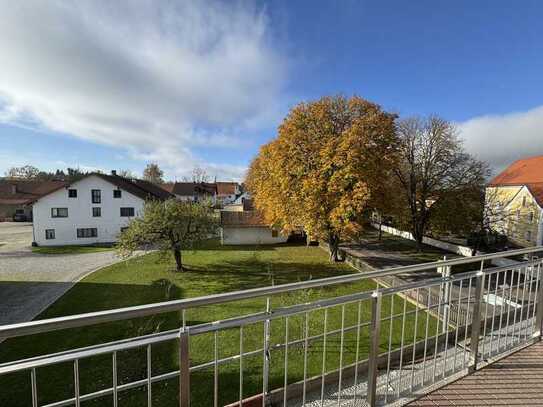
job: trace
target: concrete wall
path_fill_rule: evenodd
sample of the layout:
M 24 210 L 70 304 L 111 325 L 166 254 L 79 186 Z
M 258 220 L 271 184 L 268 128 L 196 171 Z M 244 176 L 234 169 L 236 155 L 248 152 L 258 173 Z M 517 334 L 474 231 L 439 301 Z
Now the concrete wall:
M 473 257 L 473 252 L 470 247 L 453 244 L 428 237 L 423 237 L 423 243 L 425 244 L 467 257 Z M 415 240 L 410 232 L 401 231 L 392 227 L 383 225 L 382 230 L 387 233 L 405 238 L 411 240 Z M 517 263 L 516 261 L 505 258 L 492 259 L 492 264 L 496 266 L 509 266 Z M 373 227 L 379 229 L 379 224 L 372 224 Z M 479 255 L 486 253 L 478 251 L 474 254 Z
M 243 204 L 227 204 L 229 205 L 225 205 L 222 210 L 224 211 L 237 212 L 242 212 L 244 211 Z
M 223 227 L 221 230 L 221 242 L 225 245 L 242 245 L 265 244 L 263 245 L 272 244 L 283 243 L 287 241 L 287 237 L 278 233 L 276 238 L 272 236 L 272 230 L 268 227 Z
M 69 188 L 77 190 L 77 198 L 69 198 L 67 188 L 63 188 L 39 199 L 33 206 L 34 224 L 34 235 L 35 241 L 39 246 L 72 245 L 82 245 L 98 243 L 108 243 L 116 241 L 122 227 L 126 227 L 131 218 L 120 216 L 120 207 L 134 207 L 135 216 L 141 214 L 144 203 L 142 199 L 122 190 L 121 198 L 113 198 L 113 191 L 118 187 L 96 176 L 90 176 L 72 184 Z M 97 238 L 77 238 L 77 228 L 97 228 Z M 51 218 L 51 208 L 68 208 L 68 218 Z M 91 189 L 101 189 L 101 204 L 93 204 L 91 200 Z M 55 229 L 55 240 L 45 240 L 45 229 Z M 101 217 L 92 217 L 92 207 L 101 207 Z
M 451 243 L 442 241 L 428 237 L 423 237 L 423 243 L 432 246 L 467 257 L 471 257 L 473 255 L 470 247 L 458 245 Z M 405 238 L 411 240 L 415 240 L 410 232 L 403 231 L 396 229 L 392 227 L 383 225 L 382 230 L 387 233 Z M 379 224 L 372 224 L 373 227 L 379 229 Z

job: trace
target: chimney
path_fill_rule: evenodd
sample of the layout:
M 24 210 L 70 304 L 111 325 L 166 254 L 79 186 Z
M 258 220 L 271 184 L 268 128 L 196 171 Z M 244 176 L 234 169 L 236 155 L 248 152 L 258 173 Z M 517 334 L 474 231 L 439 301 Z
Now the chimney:
M 111 170 L 111 174 L 112 176 L 116 176 L 117 174 L 116 170 Z

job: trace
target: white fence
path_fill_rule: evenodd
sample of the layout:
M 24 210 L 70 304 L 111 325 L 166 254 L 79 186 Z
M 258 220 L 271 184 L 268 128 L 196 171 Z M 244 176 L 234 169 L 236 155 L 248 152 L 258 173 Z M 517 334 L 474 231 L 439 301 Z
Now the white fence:
M 423 239 L 423 243 L 430 246 L 439 248 L 466 257 L 473 257 L 473 251 L 470 247 L 446 242 L 425 236 Z M 403 231 L 390 226 L 381 225 L 381 230 L 387 233 L 407 239 L 411 240 L 415 240 L 413 236 L 410 232 Z M 494 266 L 508 266 L 516 264 L 517 262 L 513 260 L 505 258 L 496 258 L 491 261 Z M 379 224 L 372 223 L 373 228 L 379 229 Z M 477 251 L 475 255 L 482 255 L 486 252 Z
M 423 239 L 423 243 L 427 245 L 435 247 L 467 257 L 472 257 L 473 253 L 471 248 L 466 246 L 458 245 L 452 243 L 446 242 L 428 237 L 424 236 Z M 411 240 L 415 240 L 412 234 L 409 232 L 399 230 L 390 226 L 381 225 L 381 230 L 385 232 L 393 235 L 398 236 Z M 374 223 L 373 222 L 372 226 L 379 230 L 379 225 Z

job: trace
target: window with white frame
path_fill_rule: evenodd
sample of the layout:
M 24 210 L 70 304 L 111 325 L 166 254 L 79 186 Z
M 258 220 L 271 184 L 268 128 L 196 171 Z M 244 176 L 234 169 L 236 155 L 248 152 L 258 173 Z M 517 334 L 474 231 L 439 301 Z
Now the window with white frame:
M 93 207 L 92 210 L 92 216 L 95 217 L 101 217 L 101 207 Z
M 68 216 L 68 208 L 51 208 L 51 217 L 54 218 L 67 218 Z
M 53 229 L 46 229 L 45 232 L 45 239 L 47 240 L 51 240 L 55 239 L 55 230 Z
M 91 192 L 92 200 L 91 198 L 93 204 L 101 203 L 101 190 L 97 189 L 92 189 Z
M 90 238 L 97 237 L 97 228 L 78 228 L 77 231 L 77 238 Z
M 68 197 L 71 198 L 77 198 L 77 189 L 68 189 Z
M 135 215 L 135 211 L 133 207 L 121 207 L 120 210 L 120 216 L 123 217 L 134 217 Z

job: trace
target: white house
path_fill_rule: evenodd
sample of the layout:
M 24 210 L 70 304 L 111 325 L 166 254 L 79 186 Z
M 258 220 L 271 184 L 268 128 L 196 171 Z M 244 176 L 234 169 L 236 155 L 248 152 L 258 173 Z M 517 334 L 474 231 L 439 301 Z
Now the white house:
M 34 244 L 41 246 L 70 245 L 83 245 L 101 243 L 111 243 L 117 241 L 120 232 L 127 226 L 131 219 L 141 214 L 145 200 L 150 199 L 158 199 L 163 200 L 173 196 L 166 191 L 148 182 L 140 180 L 132 180 L 118 176 L 113 170 L 111 175 L 94 173 L 88 175 L 82 179 L 71 184 L 62 186 L 34 201 L 33 206 L 33 234 Z
M 260 212 L 256 210 L 245 210 L 243 211 L 221 211 L 221 243 L 224 245 L 264 245 L 282 243 L 286 242 L 288 237 L 283 235 L 276 229 L 265 223 Z

